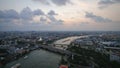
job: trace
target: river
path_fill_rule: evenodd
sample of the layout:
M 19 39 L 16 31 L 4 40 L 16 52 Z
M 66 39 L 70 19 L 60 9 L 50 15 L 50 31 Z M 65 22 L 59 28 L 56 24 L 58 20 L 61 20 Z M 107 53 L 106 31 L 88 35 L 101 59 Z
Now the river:
M 22 57 L 19 59 L 7 64 L 4 68 L 10 68 L 14 65 L 18 63 L 22 64 L 21 65 L 20 68 L 58 68 L 59 61 L 61 60 L 61 55 L 55 54 L 56 53 L 51 53 L 51 52 L 40 49 L 41 50 L 35 50 L 31 52 L 28 54 L 27 53 L 28 58 L 24 59 L 24 57 Z M 67 47 L 67 45 L 71 44 L 69 43 L 78 38 L 83 38 L 88 36 L 72 36 L 74 37 L 69 37 L 62 39 L 58 40 L 55 42 L 53 43 L 57 45 L 57 46 L 54 47 L 61 49 L 62 48 L 63 50 L 63 47 Z M 61 47 L 59 45 L 56 44 L 67 44 L 65 46 Z
M 41 50 L 37 50 L 33 51 L 27 55 L 29 57 L 25 59 L 23 58 L 25 57 L 22 57 L 19 59 L 7 64 L 5 67 L 6 68 L 10 68 L 14 65 L 18 63 L 22 64 L 21 65 L 20 68 L 57 68 L 60 60 L 61 58 L 61 56 L 57 54 L 53 53 L 40 49 Z
M 54 42 L 55 47 L 54 45 L 54 47 L 60 49 L 66 50 L 68 48 L 68 44 L 69 46 L 71 42 L 75 40 L 75 39 L 88 37 L 88 35 L 84 35 L 86 36 L 74 36 L 61 39 Z

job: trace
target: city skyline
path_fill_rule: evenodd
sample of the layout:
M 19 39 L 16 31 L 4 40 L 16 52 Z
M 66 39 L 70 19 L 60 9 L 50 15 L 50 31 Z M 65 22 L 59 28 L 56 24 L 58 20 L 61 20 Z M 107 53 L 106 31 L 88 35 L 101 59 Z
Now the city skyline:
M 119 14 L 120 10 L 120 1 L 118 0 L 28 0 L 30 1 L 26 0 L 14 0 L 10 1 L 6 0 L 1 0 L 0 3 L 0 31 L 119 31 L 120 29 L 120 18 Z

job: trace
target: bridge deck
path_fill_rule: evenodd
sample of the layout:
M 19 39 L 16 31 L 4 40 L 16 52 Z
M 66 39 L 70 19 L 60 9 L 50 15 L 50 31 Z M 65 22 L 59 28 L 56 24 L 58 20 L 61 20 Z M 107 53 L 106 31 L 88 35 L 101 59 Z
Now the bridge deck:
M 71 52 L 67 50 L 58 49 L 51 46 L 41 45 L 39 47 L 44 49 L 48 49 L 46 50 L 50 51 L 62 54 L 69 55 L 78 55 L 75 53 Z

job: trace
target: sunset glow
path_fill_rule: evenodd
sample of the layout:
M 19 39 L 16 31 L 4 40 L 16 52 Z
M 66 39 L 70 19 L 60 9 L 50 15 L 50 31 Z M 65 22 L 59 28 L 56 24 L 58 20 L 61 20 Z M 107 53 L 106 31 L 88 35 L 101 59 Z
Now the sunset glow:
M 102 31 L 119 31 L 120 29 L 120 8 L 120 1 L 116 0 L 112 0 L 112 1 L 113 2 L 109 3 L 111 0 L 110 1 L 108 0 L 25 0 L 14 0 L 10 1 L 6 0 L 1 0 L 0 3 L 0 31 L 14 31 L 21 30 L 19 31 L 29 30 L 33 30 L 37 31 L 41 30 L 60 31 L 68 30 L 68 31 L 72 30 L 81 31 Z M 32 27 L 31 28 L 31 29 L 28 28 Z

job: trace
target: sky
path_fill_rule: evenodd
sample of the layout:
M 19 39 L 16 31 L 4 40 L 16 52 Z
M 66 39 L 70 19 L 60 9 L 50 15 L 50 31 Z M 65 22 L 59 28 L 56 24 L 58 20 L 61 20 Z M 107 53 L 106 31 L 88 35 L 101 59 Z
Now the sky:
M 0 0 L 0 31 L 120 31 L 120 0 Z

